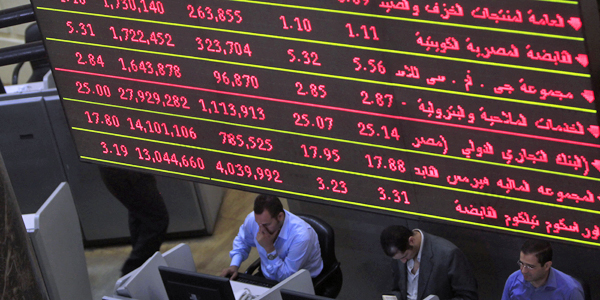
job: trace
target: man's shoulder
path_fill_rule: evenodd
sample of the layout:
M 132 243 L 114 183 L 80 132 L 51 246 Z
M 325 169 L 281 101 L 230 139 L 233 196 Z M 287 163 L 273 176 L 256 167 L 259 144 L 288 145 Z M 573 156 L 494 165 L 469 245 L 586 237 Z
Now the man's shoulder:
M 289 219 L 288 225 L 290 226 L 290 230 L 299 234 L 304 234 L 309 232 L 309 228 L 312 229 L 312 226 L 305 221 L 300 217 L 288 211 L 286 211 L 287 215 Z
M 451 242 L 441 237 L 424 233 L 424 238 L 423 259 L 430 258 L 432 264 L 440 267 L 443 266 L 449 267 L 453 265 L 462 270 L 469 272 L 470 265 L 463 263 L 468 261 L 466 256 L 463 251 Z
M 460 249 L 454 244 L 446 239 L 432 234 L 426 233 L 422 231 L 423 235 L 424 235 L 425 245 L 429 244 L 435 251 L 439 251 L 449 253 L 451 253 L 455 251 L 460 251 Z
M 316 232 L 312 226 L 300 217 L 286 210 L 287 215 L 289 218 L 289 222 L 287 222 L 287 230 L 289 234 L 294 236 L 294 239 L 298 241 L 305 240 L 309 240 L 313 238 L 313 236 L 317 236 Z
M 249 213 L 245 218 L 245 222 L 252 221 L 254 222 L 255 220 L 255 215 L 253 211 Z
M 556 277 L 557 275 L 557 280 L 561 280 L 569 282 L 575 281 L 572 276 L 561 271 L 553 267 L 551 269 L 555 274 Z
M 523 276 L 520 270 L 517 270 L 510 275 L 507 280 L 507 283 L 513 284 L 517 283 L 518 284 L 523 282 Z
M 518 271 L 513 272 L 506 280 L 503 292 L 502 299 L 510 299 L 510 296 L 518 291 L 522 291 L 525 287 L 525 281 L 523 280 L 523 276 L 520 270 L 516 270 Z
M 579 281 L 576 280 L 576 279 L 569 275 L 561 271 L 554 268 L 552 268 L 552 272 L 554 272 L 556 280 L 557 288 L 557 289 L 561 289 L 565 291 L 567 293 L 565 294 L 570 294 L 576 291 L 582 291 L 582 287 Z
M 245 218 L 244 222 L 242 226 L 248 230 L 255 227 L 258 228 L 257 224 L 255 220 L 255 216 L 254 212 L 250 212 Z

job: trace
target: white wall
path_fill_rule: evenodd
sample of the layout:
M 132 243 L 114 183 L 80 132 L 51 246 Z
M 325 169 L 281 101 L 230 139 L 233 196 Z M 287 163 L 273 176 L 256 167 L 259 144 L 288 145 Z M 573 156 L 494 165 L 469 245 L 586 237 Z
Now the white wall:
M 0 29 L 0 48 L 12 46 L 24 43 L 24 32 L 29 23 Z M 0 77 L 4 85 L 10 85 L 12 79 L 12 75 L 15 65 L 9 65 L 0 67 Z M 2 10 L 18 6 L 29 4 L 30 2 L 26 0 L 0 0 L 0 10 Z M 26 62 L 20 72 L 19 79 L 19 83 L 25 83 L 31 74 L 31 66 Z

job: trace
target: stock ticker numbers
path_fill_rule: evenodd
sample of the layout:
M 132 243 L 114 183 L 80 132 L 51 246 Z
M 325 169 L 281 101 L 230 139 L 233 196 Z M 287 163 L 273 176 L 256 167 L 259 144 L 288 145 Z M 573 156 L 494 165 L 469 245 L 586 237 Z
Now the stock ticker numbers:
M 583 245 L 600 246 L 600 128 L 597 115 L 598 70 L 597 1 L 535 1 L 531 0 L 475 1 L 274 0 L 270 2 L 250 0 L 161 1 L 139 0 L 32 0 L 51 61 L 57 86 L 81 160 L 147 171 L 205 183 L 323 203 L 350 205 L 362 209 L 519 234 L 533 234 Z

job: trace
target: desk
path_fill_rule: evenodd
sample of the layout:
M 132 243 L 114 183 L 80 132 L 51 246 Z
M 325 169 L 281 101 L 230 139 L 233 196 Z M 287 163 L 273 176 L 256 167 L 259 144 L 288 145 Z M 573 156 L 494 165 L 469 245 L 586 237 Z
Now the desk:
M 168 267 L 164 263 L 156 265 L 146 269 L 158 269 L 166 295 L 160 295 L 154 298 L 148 297 L 138 297 L 131 295 L 132 297 L 140 299 L 148 299 L 165 300 L 168 296 L 172 299 L 206 299 L 223 299 L 229 300 L 233 298 L 239 300 L 245 289 L 248 289 L 253 296 L 259 296 L 255 299 L 272 300 L 281 300 L 280 289 L 287 289 L 305 293 L 314 294 L 314 291 L 310 274 L 307 270 L 302 269 L 271 288 L 270 288 L 229 280 L 225 278 L 207 274 L 199 273 L 192 271 Z M 139 283 L 149 289 L 149 285 L 156 286 L 160 286 L 160 283 L 152 283 L 148 280 L 143 280 Z M 164 262 L 159 252 L 152 257 L 159 257 Z M 142 267 L 149 265 L 147 261 Z
M 236 300 L 240 299 L 241 295 L 244 293 L 244 289 L 246 289 L 250 290 L 251 294 L 256 296 L 261 295 L 265 293 L 270 290 L 270 288 L 259 286 L 254 285 L 231 280 L 230 279 L 230 283 Z
M 315 295 L 312 281 L 310 274 L 307 270 L 302 269 L 292 275 L 271 288 L 267 288 L 234 281 L 230 281 L 236 300 L 239 300 L 244 291 L 244 288 L 248 288 L 253 295 L 258 296 L 257 300 L 282 300 L 280 292 L 281 289 L 286 289 L 311 294 Z

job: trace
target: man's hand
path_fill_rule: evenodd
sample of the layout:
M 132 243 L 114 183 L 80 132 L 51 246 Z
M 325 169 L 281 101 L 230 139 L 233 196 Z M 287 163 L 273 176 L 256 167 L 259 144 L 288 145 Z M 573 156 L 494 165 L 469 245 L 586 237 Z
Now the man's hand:
M 220 275 L 222 277 L 230 277 L 231 280 L 237 279 L 239 267 L 237 266 L 230 266 L 230 267 L 223 270 Z
M 271 234 L 264 226 L 260 226 L 259 230 L 257 234 L 257 242 L 265 249 L 267 253 L 273 252 L 275 250 L 274 243 L 275 240 L 279 233 L 280 229 L 279 229 Z

